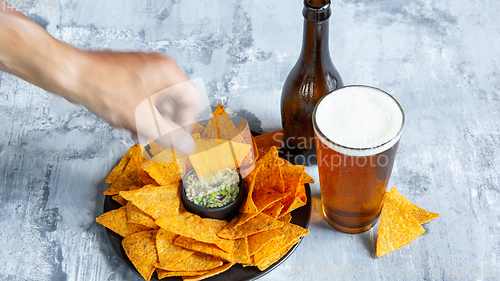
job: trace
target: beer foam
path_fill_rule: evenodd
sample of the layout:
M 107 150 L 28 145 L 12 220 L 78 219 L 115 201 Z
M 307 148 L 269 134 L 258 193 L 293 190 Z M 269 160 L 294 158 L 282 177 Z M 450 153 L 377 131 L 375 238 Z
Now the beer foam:
M 346 155 L 361 156 L 373 155 L 384 151 L 390 148 L 399 140 L 404 120 L 404 116 L 401 108 L 394 98 L 382 91 L 374 88 L 362 86 L 349 86 L 337 90 L 327 95 L 319 102 L 315 111 L 315 130 L 319 130 L 329 141 L 319 134 L 317 134 L 321 141 L 336 151 Z

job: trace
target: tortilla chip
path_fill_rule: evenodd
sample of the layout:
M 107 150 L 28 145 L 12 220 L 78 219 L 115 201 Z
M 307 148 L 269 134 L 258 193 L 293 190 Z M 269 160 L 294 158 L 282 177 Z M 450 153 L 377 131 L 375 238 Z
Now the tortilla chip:
M 113 182 L 109 188 L 102 194 L 107 195 L 115 195 L 119 193 L 119 191 L 124 191 L 129 190 L 129 186 L 138 186 L 138 169 L 144 160 L 142 153 L 143 148 L 142 145 L 137 145 L 135 148 L 135 152 L 123 171 Z
M 120 192 L 120 195 L 127 200 L 131 202 L 140 209 L 155 219 L 157 219 L 161 216 L 179 214 L 179 208 L 181 204 L 180 199 L 180 183 L 164 186 L 146 186 L 140 189 L 129 191 L 124 191 Z
M 127 200 L 126 200 L 122 197 L 119 195 L 115 195 L 111 197 L 113 198 L 112 199 L 119 203 L 123 206 L 125 206 L 127 204 Z
M 160 268 L 168 271 L 203 271 L 212 269 L 220 266 L 224 263 L 220 259 L 200 252 L 196 252 L 189 256 L 174 264 L 166 265 L 161 265 Z
M 300 239 L 296 239 L 295 241 L 289 244 L 289 246 L 288 246 L 283 249 L 277 254 L 270 257 L 260 262 L 257 266 L 259 269 L 259 270 L 263 271 L 283 257 L 294 245 L 300 241 Z
M 251 157 L 252 153 L 252 144 L 250 143 L 247 144 L 242 142 L 231 140 L 233 141 L 229 141 L 232 151 L 232 155 L 237 169 L 238 168 L 244 165 L 246 166 L 252 163 L 248 162 L 250 163 L 243 163 L 247 156 Z
M 204 129 L 204 127 L 198 123 L 194 123 L 193 126 L 192 130 L 191 135 L 197 134 L 201 134 Z
M 160 268 L 157 268 L 156 271 L 157 271 L 158 279 L 160 279 L 160 280 L 164 278 L 178 276 L 195 276 L 202 275 L 208 273 L 208 271 L 170 271 L 164 270 Z
M 128 222 L 127 218 L 127 214 L 126 207 L 121 207 L 121 208 L 109 211 L 96 218 L 96 222 L 108 228 L 123 237 L 139 232 L 152 229 L 151 228 L 141 225 Z
M 427 211 L 424 209 L 419 207 L 411 202 L 407 199 L 394 187 L 392 187 L 390 191 L 390 193 L 394 195 L 394 196 L 410 213 L 417 221 L 421 224 L 425 223 L 437 217 L 439 217 L 439 214 Z
M 265 209 L 272 204 L 277 202 L 290 195 L 290 193 L 282 193 L 275 191 L 271 189 L 262 188 L 253 192 L 252 197 L 254 203 L 258 210 L 258 212 L 262 212 Z
M 307 197 L 306 193 L 305 186 L 304 184 L 300 184 L 297 188 L 296 195 L 304 204 L 307 203 Z
M 236 239 L 233 251 L 233 256 L 234 262 L 239 263 L 247 263 L 251 262 L 249 250 L 248 245 L 248 241 L 247 237 L 243 237 L 245 238 Z
M 150 228 L 159 228 L 156 224 L 154 219 L 150 216 L 135 206 L 132 202 L 128 202 L 126 205 L 127 217 L 128 222 L 142 225 L 146 226 Z
M 175 264 L 180 261 L 192 255 L 195 251 L 183 248 L 174 244 L 175 239 L 180 236 L 174 233 L 162 228 L 160 228 L 157 234 L 156 239 L 156 244 L 159 261 L 161 267 L 166 267 Z
M 176 155 L 176 160 L 180 175 L 183 177 L 192 169 L 193 169 L 193 167 L 187 155 Z
M 253 194 L 255 186 L 256 177 L 255 175 L 259 173 L 262 166 L 261 165 L 256 167 L 256 168 L 251 172 L 255 174 L 252 176 L 248 176 L 246 179 L 248 192 L 244 202 L 240 208 L 240 212 L 245 213 L 258 213 L 258 210 L 253 201 Z
M 225 261 L 233 261 L 232 253 L 229 253 L 222 250 L 214 244 L 202 242 L 183 236 L 180 236 L 175 239 L 174 244 L 188 249 L 203 253 L 208 254 L 221 259 Z
M 396 198 L 393 193 L 385 192 L 384 201 L 381 213 L 377 241 L 376 252 L 376 256 L 380 257 L 404 246 L 411 243 L 416 238 L 425 232 L 425 231 L 416 219 L 411 214 Z
M 254 138 L 245 120 L 241 120 L 238 126 L 237 125 L 237 129 L 239 133 L 242 137 L 244 141 L 244 143 L 252 145 L 252 149 L 250 153 L 244 158 L 241 164 L 241 166 L 247 169 L 254 165 L 254 164 L 257 159 L 259 154 L 258 151 Z M 248 173 L 244 175 L 246 176 Z
M 123 171 L 130 160 L 133 156 L 135 154 L 137 145 L 133 145 L 126 153 L 122 158 L 118 164 L 118 165 L 114 167 L 105 180 L 106 183 L 112 183 Z
M 279 202 L 275 202 L 277 203 L 274 203 L 262 211 L 263 213 L 268 215 L 276 219 L 280 213 L 284 206 L 284 205 Z
M 155 265 L 158 261 L 157 251 L 155 243 L 157 230 L 152 231 L 145 231 L 134 234 L 129 235 L 122 240 L 122 245 L 124 249 L 126 254 L 130 260 L 144 279 L 148 281 L 152 278 L 151 277 L 155 270 Z
M 232 263 L 228 263 L 221 266 L 208 271 L 207 273 L 197 276 L 189 276 L 183 277 L 183 280 L 188 280 L 193 281 L 200 280 L 219 274 L 227 270 L 235 264 Z
M 148 161 L 142 164 L 142 169 L 147 172 L 150 177 L 156 182 L 160 185 L 168 185 L 177 183 L 181 180 L 181 176 L 176 162 L 158 162 Z
M 306 229 L 291 223 L 285 223 L 283 227 L 276 229 L 285 235 L 282 239 L 273 240 L 273 243 L 268 243 L 254 255 L 254 261 L 257 265 L 261 263 L 265 260 L 272 256 L 277 254 L 282 250 L 289 247 L 289 244 L 296 243 L 299 238 L 307 235 L 310 232 Z
M 238 226 L 243 224 L 254 217 L 258 215 L 259 213 L 255 212 L 257 213 L 241 213 L 239 217 L 238 216 L 238 220 L 235 225 L 236 226 Z
M 255 137 L 255 141 L 259 151 L 263 153 L 267 153 L 272 146 L 279 148 L 281 147 L 281 145 L 283 134 L 282 130 L 278 130 L 280 131 L 271 132 L 263 135 L 257 136 Z
M 222 144 L 218 144 L 218 141 L 214 140 L 200 140 L 195 142 L 196 146 L 195 152 L 189 155 L 189 159 L 194 168 L 199 179 L 203 181 L 207 175 L 220 171 L 226 168 L 237 170 L 233 158 L 233 154 L 231 146 L 231 142 L 226 142 Z
M 236 239 L 241 238 L 260 232 L 282 227 L 284 223 L 273 218 L 265 214 L 260 213 L 256 216 L 245 223 L 239 226 L 235 226 L 238 220 L 238 216 L 233 219 L 230 223 L 217 234 L 219 237 L 229 239 Z
M 236 138 L 238 138 L 234 141 L 242 142 L 244 143 L 243 137 L 242 137 L 234 124 L 230 118 L 227 114 L 217 115 L 214 114 L 218 126 L 219 134 L 221 140 L 233 140 Z
M 292 204 L 297 196 L 297 190 L 299 185 L 301 185 L 301 176 L 305 171 L 305 167 L 303 166 L 291 165 L 293 166 L 282 166 L 281 168 L 282 176 L 285 187 L 285 191 L 290 192 L 290 195 L 279 202 L 284 205 L 282 212 L 282 215 L 291 211 L 290 208 Z
M 232 252 L 234 241 L 221 238 L 217 236 L 217 232 L 222 224 L 227 224 L 227 222 L 220 220 L 220 225 L 216 226 L 212 219 L 204 219 L 194 214 L 186 212 L 175 215 L 162 217 L 156 221 L 156 224 L 179 235 L 194 239 L 195 240 L 216 245 L 221 249 L 227 252 Z
M 311 176 L 304 172 L 301 177 L 301 183 L 304 184 L 309 183 L 313 183 L 315 182 L 313 178 Z
M 285 192 L 285 186 L 282 178 L 280 166 L 277 164 L 279 158 L 277 149 L 273 146 L 262 158 L 257 161 L 256 165 L 262 165 L 260 172 L 256 174 L 256 178 L 255 191 L 263 188 L 269 189 L 269 188 L 281 193 Z
M 277 219 L 283 222 L 290 222 L 292 218 L 292 215 L 290 213 L 286 213 L 285 215 Z
M 272 230 L 261 232 L 248 236 L 249 255 L 253 255 L 261 249 L 268 243 L 272 241 L 277 239 L 281 239 L 285 237 L 285 235 L 278 230 L 274 229 L 273 228 Z
M 149 153 L 154 156 L 158 154 L 159 154 L 167 149 L 162 146 L 155 141 L 150 139 L 148 139 L 149 149 Z
M 204 128 L 201 134 L 200 133 L 200 138 L 204 140 L 217 140 L 218 143 L 221 144 L 220 137 L 218 134 L 217 125 L 215 117 L 215 111 L 208 123 Z

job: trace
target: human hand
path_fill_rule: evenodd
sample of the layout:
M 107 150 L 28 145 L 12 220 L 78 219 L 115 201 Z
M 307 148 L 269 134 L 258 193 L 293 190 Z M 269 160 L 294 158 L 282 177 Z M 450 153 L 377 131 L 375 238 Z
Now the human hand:
M 190 134 L 191 125 L 195 122 L 203 103 L 201 94 L 180 69 L 172 58 L 166 57 L 159 53 L 147 53 L 141 52 L 127 53 L 108 51 L 82 51 L 53 38 L 42 28 L 18 11 L 0 11 L 0 71 L 9 72 L 52 93 L 62 96 L 71 102 L 81 104 L 94 114 L 108 122 L 112 127 L 130 130 L 134 139 L 144 140 L 151 139 L 168 148 L 172 148 L 181 153 L 189 153 L 195 146 Z
M 72 102 L 81 104 L 94 114 L 109 122 L 112 127 L 130 130 L 135 140 L 143 140 L 152 139 L 167 148 L 172 148 L 178 152 L 185 154 L 194 149 L 194 143 L 190 135 L 191 125 L 195 122 L 202 106 L 202 98 L 200 93 L 180 69 L 172 58 L 166 57 L 159 53 L 124 53 L 108 51 L 79 51 L 74 56 L 75 65 L 80 69 L 77 79 L 73 79 L 75 87 L 63 96 Z

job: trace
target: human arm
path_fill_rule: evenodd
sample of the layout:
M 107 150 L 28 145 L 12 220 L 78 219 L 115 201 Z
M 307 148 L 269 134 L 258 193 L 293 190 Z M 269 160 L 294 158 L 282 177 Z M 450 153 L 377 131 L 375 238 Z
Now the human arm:
M 71 102 L 83 105 L 91 112 L 109 122 L 113 127 L 126 129 L 136 135 L 139 125 L 148 128 L 149 124 L 137 124 L 136 108 L 149 97 L 165 89 L 181 84 L 188 84 L 182 91 L 168 91 L 169 99 L 155 99 L 154 110 L 163 114 L 158 120 L 163 132 L 169 132 L 194 123 L 201 106 L 201 96 L 172 58 L 164 56 L 159 53 L 149 53 L 139 52 L 127 53 L 108 51 L 83 51 L 55 39 L 41 27 L 18 11 L 0 11 L 0 70 L 13 74 L 50 92 L 63 97 Z M 146 132 L 147 136 L 155 140 L 154 128 L 139 131 Z M 189 142 L 184 133 L 177 137 Z M 161 108 L 176 108 L 169 113 Z

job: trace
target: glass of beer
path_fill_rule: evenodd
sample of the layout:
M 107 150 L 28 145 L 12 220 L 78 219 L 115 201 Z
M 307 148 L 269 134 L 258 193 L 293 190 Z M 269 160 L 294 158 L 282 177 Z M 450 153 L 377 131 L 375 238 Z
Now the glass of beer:
M 403 111 L 399 103 L 389 94 L 379 89 L 367 86 L 348 86 L 334 90 L 326 95 L 317 103 L 312 116 L 321 189 L 322 207 L 324 219 L 333 227 L 343 232 L 350 233 L 360 233 L 368 230 L 376 224 L 381 210 L 383 198 L 387 188 L 405 119 Z

